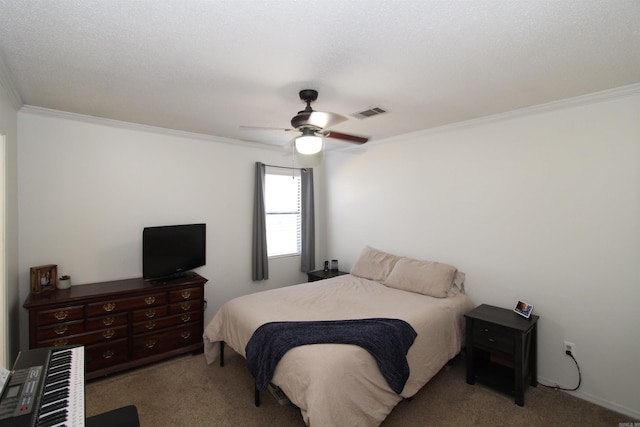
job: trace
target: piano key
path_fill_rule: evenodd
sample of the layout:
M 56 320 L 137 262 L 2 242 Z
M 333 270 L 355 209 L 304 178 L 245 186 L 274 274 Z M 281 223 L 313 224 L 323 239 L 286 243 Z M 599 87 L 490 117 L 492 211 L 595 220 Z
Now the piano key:
M 68 400 L 64 399 L 63 399 L 46 405 L 42 405 L 40 410 L 42 414 L 46 414 L 54 412 L 58 410 L 59 409 L 63 409 L 67 407 L 68 405 Z
M 42 398 L 41 403 L 43 406 L 45 405 L 61 399 L 67 398 L 69 395 L 69 390 L 67 389 L 64 389 L 52 392 L 43 395 Z
M 58 423 L 67 419 L 67 409 L 62 408 L 52 412 L 46 412 L 42 414 L 38 417 L 38 426 L 46 426 Z

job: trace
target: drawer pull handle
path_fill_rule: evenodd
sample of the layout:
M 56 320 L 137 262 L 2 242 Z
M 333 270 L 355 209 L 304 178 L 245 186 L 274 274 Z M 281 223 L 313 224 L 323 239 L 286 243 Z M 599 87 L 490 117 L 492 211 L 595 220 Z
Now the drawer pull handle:
M 148 348 L 152 348 L 156 345 L 156 341 L 152 339 L 147 341 L 146 340 L 145 346 Z
M 495 343 L 496 341 L 496 340 L 492 338 L 488 338 L 488 341 L 491 343 Z
M 147 305 L 151 305 L 156 301 L 156 297 L 152 296 L 148 296 L 150 297 L 146 297 L 145 300 L 144 300 Z
M 102 352 L 102 358 L 104 359 L 108 359 L 112 358 L 115 354 L 113 351 L 109 350 Z
M 146 329 L 150 330 L 155 328 L 156 324 L 157 323 L 153 320 L 149 321 L 148 320 L 145 324 Z
M 112 338 L 115 334 L 115 331 L 112 329 L 111 329 L 104 331 L 102 334 L 104 338 L 108 339 Z
M 155 317 L 156 313 L 157 312 L 153 309 L 150 309 L 145 312 L 145 316 L 148 318 L 152 318 Z
M 103 323 L 105 326 L 109 326 L 113 324 L 115 320 L 113 317 L 108 317 L 104 319 L 103 318 Z
M 68 331 L 68 326 L 64 325 L 62 325 L 57 327 L 54 330 L 57 335 L 61 335 Z
M 63 320 L 67 318 L 69 314 L 69 312 L 67 311 L 59 311 L 55 313 L 54 316 L 57 320 Z
M 187 311 L 190 309 L 190 303 L 184 302 L 186 303 L 182 303 L 181 306 L 182 310 Z
M 190 314 L 188 313 L 181 315 L 181 320 L 184 322 L 188 322 L 190 319 Z
M 190 331 L 184 331 L 181 333 L 181 337 L 184 339 L 186 339 L 190 337 Z
M 67 339 L 62 339 L 54 341 L 54 346 L 63 346 L 67 345 L 68 341 Z
M 182 291 L 181 295 L 183 298 L 184 299 L 188 299 L 191 295 L 191 291 L 189 290 L 185 290 L 183 291 Z
M 105 312 L 111 312 L 115 309 L 116 305 L 115 303 L 106 303 L 102 306 Z

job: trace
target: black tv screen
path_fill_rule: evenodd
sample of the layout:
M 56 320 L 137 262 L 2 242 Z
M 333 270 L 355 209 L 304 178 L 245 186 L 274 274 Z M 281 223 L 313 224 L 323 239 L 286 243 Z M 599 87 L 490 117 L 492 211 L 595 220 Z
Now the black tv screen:
M 159 281 L 171 280 L 183 277 L 187 271 L 206 264 L 206 224 L 193 224 L 147 227 L 143 229 L 142 243 L 143 259 L 143 276 L 144 280 Z

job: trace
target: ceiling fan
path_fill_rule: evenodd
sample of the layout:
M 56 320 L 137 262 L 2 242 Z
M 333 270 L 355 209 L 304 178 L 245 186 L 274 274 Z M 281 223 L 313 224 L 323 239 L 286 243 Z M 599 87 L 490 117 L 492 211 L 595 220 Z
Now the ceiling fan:
M 295 148 L 298 153 L 307 155 L 319 153 L 322 149 L 322 137 L 338 139 L 352 143 L 359 144 L 367 143 L 368 139 L 364 137 L 342 133 L 327 129 L 347 120 L 347 118 L 337 113 L 323 112 L 312 110 L 311 103 L 317 100 L 318 92 L 312 89 L 304 89 L 299 92 L 299 96 L 302 101 L 306 103 L 306 108 L 298 112 L 291 120 L 292 129 L 281 129 L 287 131 L 300 131 L 301 135 L 295 138 Z

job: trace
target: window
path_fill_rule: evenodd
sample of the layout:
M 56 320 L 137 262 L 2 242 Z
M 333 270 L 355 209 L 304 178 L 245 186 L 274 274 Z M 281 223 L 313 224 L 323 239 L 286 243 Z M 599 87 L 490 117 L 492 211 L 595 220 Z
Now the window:
M 266 221 L 267 249 L 269 257 L 301 255 L 301 179 L 299 170 L 267 167 L 265 173 L 265 199 Z

